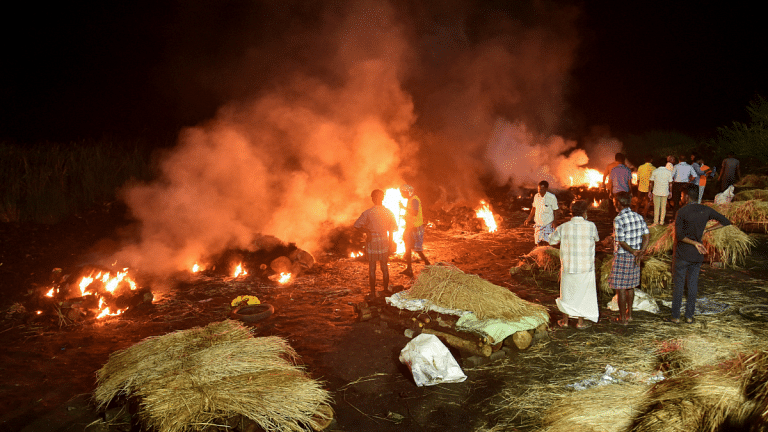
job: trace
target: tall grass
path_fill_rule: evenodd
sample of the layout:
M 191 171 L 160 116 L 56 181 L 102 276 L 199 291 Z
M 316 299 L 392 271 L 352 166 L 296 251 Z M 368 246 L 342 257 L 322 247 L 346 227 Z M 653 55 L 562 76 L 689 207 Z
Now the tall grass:
M 79 213 L 100 203 L 114 200 L 120 187 L 130 180 L 149 180 L 152 176 L 149 146 L 137 143 L 81 142 L 65 144 L 48 143 L 31 145 L 0 143 L 0 222 L 13 222 L 55 223 L 70 215 Z

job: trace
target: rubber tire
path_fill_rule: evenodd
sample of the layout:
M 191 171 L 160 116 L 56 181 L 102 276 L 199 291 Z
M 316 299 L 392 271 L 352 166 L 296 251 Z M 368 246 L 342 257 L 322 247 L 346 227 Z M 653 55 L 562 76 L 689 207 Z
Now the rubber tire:
M 231 312 L 233 318 L 246 322 L 257 322 L 267 318 L 274 313 L 274 307 L 269 304 L 258 304 L 256 305 L 247 305 L 238 307 Z

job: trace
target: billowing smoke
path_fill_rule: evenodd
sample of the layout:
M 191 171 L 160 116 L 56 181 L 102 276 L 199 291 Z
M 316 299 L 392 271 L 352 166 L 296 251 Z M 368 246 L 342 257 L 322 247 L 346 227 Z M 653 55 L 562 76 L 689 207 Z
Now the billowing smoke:
M 244 39 L 240 62 L 229 59 L 197 76 L 209 76 L 212 70 L 231 80 L 230 85 L 210 84 L 214 91 L 232 95 L 209 122 L 182 131 L 177 145 L 161 162 L 162 179 L 154 183 L 127 188 L 123 196 L 140 224 L 139 239 L 119 252 L 117 261 L 152 274 L 190 268 L 199 259 L 233 247 L 248 248 L 259 234 L 269 234 L 316 252 L 329 228 L 350 223 L 369 205 L 372 188 L 391 188 L 407 180 L 427 202 L 473 200 L 483 197 L 480 178 L 496 175 L 502 183 L 512 176 L 518 184 L 548 177 L 561 180 L 559 170 L 586 164 L 586 156 L 573 142 L 554 136 L 566 107 L 563 97 L 578 43 L 574 23 L 576 11 L 543 1 L 483 8 L 460 2 L 410 2 L 355 1 L 326 7 L 313 3 L 279 3 L 260 5 L 259 16 L 275 13 L 282 33 Z

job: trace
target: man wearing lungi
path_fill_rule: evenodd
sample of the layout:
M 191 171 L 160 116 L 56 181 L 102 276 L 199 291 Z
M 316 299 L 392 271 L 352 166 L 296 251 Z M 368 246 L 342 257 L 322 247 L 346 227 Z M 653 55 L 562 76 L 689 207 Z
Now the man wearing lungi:
M 557 199 L 553 194 L 548 192 L 548 181 L 542 180 L 538 185 L 538 193 L 534 195 L 531 212 L 528 217 L 524 222 L 526 226 L 534 220 L 534 241 L 538 246 L 549 244 L 550 236 L 554 231 L 555 227 L 555 222 L 559 215 L 559 211 Z
M 613 289 L 618 297 L 619 317 L 615 318 L 616 323 L 626 325 L 632 319 L 631 314 L 634 298 L 634 288 L 640 285 L 641 271 L 640 265 L 647 248 L 649 239 L 649 230 L 643 217 L 630 209 L 631 201 L 631 193 L 621 192 L 614 196 L 614 204 L 619 211 L 618 215 L 614 219 L 614 258 L 610 275 L 608 279 L 609 287 Z
M 400 273 L 412 278 L 414 277 L 412 266 L 412 251 L 417 253 L 424 262 L 425 265 L 430 265 L 430 261 L 426 257 L 423 252 L 423 242 L 425 226 L 423 216 L 423 207 L 420 198 L 416 195 L 413 187 L 406 184 L 399 188 L 402 197 L 408 199 L 407 203 L 404 207 L 401 203 L 401 209 L 405 209 L 405 228 L 403 236 L 403 240 L 405 245 L 405 252 L 404 256 L 406 263 L 406 269 Z
M 555 245 L 560 243 L 561 272 L 560 277 L 560 297 L 555 300 L 558 308 L 563 314 L 563 318 L 557 322 L 562 327 L 568 327 L 570 318 L 579 318 L 576 327 L 580 329 L 588 328 L 592 324 L 584 323 L 584 319 L 594 322 L 598 322 L 599 316 L 594 260 L 595 250 L 595 242 L 599 241 L 598 231 L 594 223 L 587 220 L 587 211 L 589 203 L 583 200 L 576 200 L 571 205 L 572 220 L 558 226 L 550 237 L 550 244 Z
M 376 299 L 376 262 L 378 262 L 383 275 L 383 284 L 385 291 L 389 284 L 388 259 L 390 253 L 394 253 L 393 235 L 397 228 L 397 223 L 394 214 L 383 205 L 384 191 L 377 189 L 371 192 L 371 196 L 374 206 L 364 211 L 354 224 L 355 228 L 366 233 L 366 251 L 369 263 L 369 283 L 371 292 L 370 299 Z

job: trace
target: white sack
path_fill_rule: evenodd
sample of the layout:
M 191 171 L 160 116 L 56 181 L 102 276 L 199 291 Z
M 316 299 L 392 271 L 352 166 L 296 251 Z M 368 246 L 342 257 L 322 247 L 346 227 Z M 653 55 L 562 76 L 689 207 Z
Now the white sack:
M 659 307 L 655 300 L 650 295 L 637 288 L 633 290 L 635 295 L 633 303 L 632 310 L 636 310 L 647 311 L 655 314 L 659 314 Z M 608 308 L 613 311 L 618 311 L 618 302 L 617 295 L 615 295 L 607 305 Z
M 408 342 L 401 352 L 399 359 L 402 363 L 408 366 L 412 373 L 415 382 L 419 387 L 446 383 L 453 383 L 462 382 L 467 378 L 458 364 L 448 349 L 435 335 L 422 333 Z

